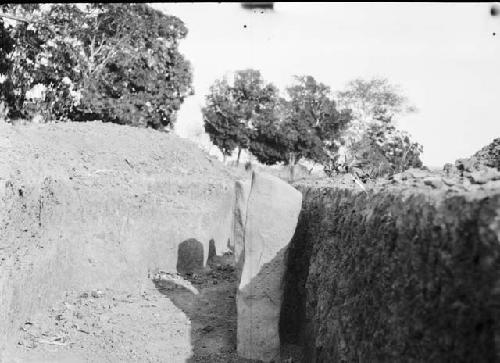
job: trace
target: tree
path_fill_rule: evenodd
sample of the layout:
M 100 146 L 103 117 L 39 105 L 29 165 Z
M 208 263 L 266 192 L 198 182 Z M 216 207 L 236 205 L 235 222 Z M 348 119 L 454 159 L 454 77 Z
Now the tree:
M 360 140 L 356 142 L 352 145 L 353 155 L 350 165 L 351 169 L 358 168 L 372 177 L 376 177 L 401 172 L 413 167 L 417 168 L 422 166 L 420 155 L 423 151 L 422 146 L 416 142 L 412 141 L 408 133 L 397 129 L 392 123 L 390 117 L 380 115 L 376 117 L 380 122 L 370 124 Z
M 8 110 L 7 117 L 22 117 L 26 115 L 23 112 L 23 104 L 25 100 L 26 91 L 32 87 L 33 78 L 33 67 L 39 41 L 34 35 L 32 18 L 37 16 L 40 12 L 40 8 L 38 4 L 1 4 L 0 11 L 10 14 L 9 18 L 4 17 L 0 18 L 0 31 L 1 35 L 0 44 L 0 72 L 1 76 L 0 93 L 0 103 L 4 104 Z M 14 18 L 27 20 L 21 21 L 13 21 Z
M 382 78 L 373 78 L 369 80 L 365 80 L 358 78 L 349 82 L 345 90 L 336 93 L 337 100 L 340 106 L 352 110 L 354 119 L 364 122 L 370 122 L 383 111 L 385 117 L 394 117 L 401 114 L 414 112 L 417 110 L 402 93 L 399 86 L 391 84 L 388 79 Z
M 85 58 L 83 63 L 87 65 L 83 70 L 84 93 L 82 99 L 82 113 L 88 115 L 99 114 L 105 116 L 105 120 L 141 126 L 150 126 L 156 129 L 173 126 L 176 114 L 185 97 L 192 94 L 191 84 L 192 80 L 190 65 L 178 51 L 178 41 L 186 36 L 187 30 L 183 23 L 176 17 L 168 16 L 143 4 L 106 4 L 98 6 L 95 16 L 91 10 L 89 29 L 94 21 L 97 32 L 86 34 L 83 40 Z
M 357 78 L 348 83 L 345 90 L 336 92 L 336 98 L 340 106 L 352 110 L 353 120 L 350 127 L 345 134 L 345 140 L 348 146 L 355 142 L 360 140 L 363 134 L 372 122 L 382 113 L 384 117 L 393 118 L 403 114 L 416 112 L 415 106 L 411 105 L 408 99 L 402 92 L 399 86 L 391 84 L 387 78 L 374 78 L 367 80 Z
M 239 163 L 241 151 L 249 148 L 252 142 L 256 123 L 272 114 L 278 96 L 278 89 L 270 83 L 265 83 L 259 71 L 248 69 L 235 72 L 233 83 L 229 84 L 225 79 L 216 81 L 212 86 L 206 98 L 206 106 L 202 109 L 205 130 L 209 135 L 211 140 L 222 152 L 225 157 L 231 155 L 234 150 L 238 149 L 237 163 Z
M 165 15 L 143 4 L 54 4 L 39 15 L 39 21 L 30 24 L 34 46 L 28 47 L 18 40 L 18 50 L 11 55 L 19 62 L 26 53 L 32 54 L 28 66 L 20 62 L 22 74 L 33 75 L 33 80 L 23 82 L 12 75 L 12 84 L 42 84 L 46 89 L 38 105 L 40 109 L 48 109 L 56 118 L 67 117 L 73 120 L 95 119 L 138 126 L 150 126 L 157 129 L 173 126 L 176 112 L 187 95 L 192 94 L 190 65 L 178 51 L 178 41 L 187 35 L 187 29 L 178 18 Z M 18 107 L 24 109 L 23 91 Z M 21 29 L 23 25 L 18 25 L 15 29 Z
M 295 164 L 302 156 L 323 164 L 330 156 L 330 152 L 335 151 L 342 132 L 349 124 L 351 120 L 351 113 L 347 110 L 337 111 L 335 102 L 330 95 L 330 87 L 318 82 L 311 76 L 295 77 L 296 83 L 287 89 L 288 99 L 287 105 L 288 111 L 283 131 L 290 133 L 290 164 Z
M 208 134 L 212 143 L 220 149 L 223 155 L 225 161 L 226 157 L 231 155 L 234 150 L 238 145 L 244 131 L 241 126 L 236 108 L 231 96 L 232 91 L 230 86 L 226 80 L 216 80 L 214 84 L 210 87 L 210 92 L 206 97 L 206 105 L 202 110 L 204 121 L 204 129 Z
M 0 18 L 0 77 L 2 77 L 0 84 L 0 121 L 4 121 L 8 113 L 9 103 L 13 103 L 9 96 L 11 95 L 9 84 L 6 80 L 6 74 L 10 71 L 12 67 L 12 63 L 6 55 L 13 51 L 15 42 L 10 35 L 10 33 L 7 29 L 2 18 Z
M 365 170 L 377 170 L 376 174 L 381 175 L 422 165 L 419 156 L 423 149 L 418 143 L 411 141 L 408 134 L 396 128 L 393 121 L 396 117 L 408 113 L 416 112 L 416 109 L 402 92 L 399 86 L 394 85 L 384 78 L 374 78 L 369 80 L 357 79 L 349 82 L 345 90 L 337 93 L 338 103 L 353 110 L 353 122 L 350 128 L 345 132 L 345 144 L 350 164 L 363 165 Z
M 351 120 L 350 110 L 337 111 L 335 101 L 330 97 L 330 87 L 316 81 L 312 76 L 296 76 L 294 84 L 287 88 L 287 99 L 281 99 L 280 115 L 281 121 L 277 124 L 274 132 L 261 131 L 261 134 L 267 134 L 274 137 L 275 142 L 267 144 L 268 154 L 272 150 L 276 156 L 280 155 L 284 163 L 290 166 L 291 177 L 293 180 L 294 167 L 301 158 L 306 158 L 322 164 L 326 165 L 337 150 L 341 135 Z M 260 156 L 260 160 L 267 163 L 275 161 L 276 157 L 272 158 Z
M 250 143 L 249 150 L 257 159 L 261 163 L 268 165 L 273 165 L 282 162 L 287 163 L 289 160 L 290 136 L 285 129 L 286 104 L 284 99 L 279 98 L 276 93 L 274 102 L 270 103 L 275 107 L 266 109 L 266 112 L 262 112 L 260 117 L 255 120 L 254 129 Z

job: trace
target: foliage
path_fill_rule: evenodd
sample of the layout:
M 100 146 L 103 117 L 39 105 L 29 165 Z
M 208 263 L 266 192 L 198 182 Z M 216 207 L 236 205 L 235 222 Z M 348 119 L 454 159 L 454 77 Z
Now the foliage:
M 0 101 L 4 102 L 9 111 L 8 117 L 22 117 L 26 115 L 23 112 L 23 104 L 25 100 L 25 95 L 32 85 L 33 80 L 32 73 L 35 55 L 38 44 L 38 40 L 33 37 L 34 33 L 32 28 L 28 22 L 17 22 L 0 18 L 1 45 L 0 60 L 0 73 L 2 78 L 0 88 Z M 39 4 L 2 4 L 0 10 L 4 13 L 8 13 L 18 17 L 28 17 L 39 13 Z
M 229 156 L 238 145 L 238 141 L 242 138 L 241 134 L 242 132 L 235 106 L 231 101 L 231 88 L 226 80 L 218 80 L 211 86 L 209 95 L 206 96 L 206 105 L 202 110 L 204 121 L 204 127 L 209 136 L 212 143 L 220 149 L 224 156 Z
M 0 18 L 0 75 L 1 79 L 0 88 L 0 103 L 2 110 L 0 117 L 3 121 L 6 118 L 8 111 L 6 111 L 8 108 L 8 103 L 12 103 L 12 100 L 9 100 L 11 92 L 10 91 L 10 84 L 6 80 L 6 74 L 11 71 L 12 67 L 12 61 L 6 56 L 13 51 L 15 42 L 10 35 L 10 33 L 7 29 L 2 18 Z
M 306 158 L 319 163 L 324 163 L 336 152 L 342 133 L 346 128 L 351 120 L 351 114 L 349 110 L 338 111 L 335 102 L 330 95 L 330 88 L 322 83 L 318 82 L 311 76 L 295 77 L 295 84 L 286 89 L 288 98 L 284 100 L 282 124 L 280 126 L 280 132 L 285 141 L 288 158 L 284 162 L 288 164 L 295 164 L 301 158 Z
M 257 159 L 260 162 L 267 165 L 273 165 L 281 162 L 288 161 L 289 147 L 289 140 L 285 128 L 285 122 L 282 121 L 286 111 L 285 101 L 280 98 L 276 100 L 274 109 L 268 111 L 255 122 L 255 128 L 253 132 L 249 150 Z
M 73 120 L 95 119 L 139 126 L 150 126 L 158 129 L 173 125 L 176 113 L 185 97 L 191 93 L 191 72 L 189 64 L 178 51 L 178 41 L 187 35 L 187 30 L 182 22 L 175 17 L 165 15 L 144 4 L 110 4 L 53 4 L 38 14 L 37 21 L 30 24 L 19 23 L 12 30 L 12 35 L 16 42 L 16 49 L 10 55 L 19 65 L 19 72 L 11 72 L 8 76 L 14 88 L 26 85 L 17 92 L 18 100 L 15 108 L 20 115 L 28 110 L 46 110 L 54 118 L 69 118 Z M 25 95 L 36 83 L 44 86 L 43 96 L 35 100 L 26 100 Z M 20 39 L 30 39 L 21 43 Z
M 419 144 L 411 140 L 408 133 L 398 129 L 387 119 L 383 119 L 378 122 L 370 124 L 360 140 L 354 143 L 351 147 L 351 156 L 350 165 L 360 168 L 371 177 L 376 177 L 401 172 L 410 168 L 418 168 L 422 166 L 422 162 L 419 157 L 424 148 Z
M 396 128 L 393 121 L 395 117 L 403 114 L 415 112 L 416 109 L 403 94 L 399 87 L 392 84 L 385 78 L 374 78 L 369 80 L 357 79 L 349 82 L 345 90 L 337 93 L 339 104 L 352 110 L 354 119 L 350 127 L 345 133 L 345 146 L 347 150 L 345 158 L 348 165 L 360 168 L 362 172 L 372 177 L 384 175 L 405 170 L 411 167 L 418 167 L 423 166 L 419 156 L 422 152 L 422 146 L 411 140 L 409 135 L 405 132 Z
M 251 145 L 255 132 L 255 125 L 262 123 L 266 120 L 273 117 L 274 110 L 278 97 L 278 90 L 274 85 L 265 83 L 259 71 L 248 69 L 235 72 L 233 83 L 229 84 L 227 80 L 218 80 L 211 86 L 209 95 L 206 96 L 206 106 L 202 109 L 205 130 L 209 135 L 212 142 L 222 151 L 223 155 L 229 156 L 237 147 L 240 153 L 242 149 L 248 149 Z
M 369 80 L 365 80 L 358 78 L 349 82 L 345 90 L 337 92 L 336 95 L 339 105 L 352 110 L 354 118 L 363 122 L 370 121 L 383 111 L 386 117 L 392 117 L 404 113 L 416 112 L 416 108 L 410 104 L 407 98 L 402 93 L 399 87 L 390 83 L 386 78 L 373 78 Z
M 391 119 L 403 114 L 416 112 L 415 106 L 411 105 L 409 101 L 398 86 L 390 83 L 388 79 L 379 77 L 366 80 L 359 78 L 353 80 L 349 82 L 344 90 L 336 92 L 336 98 L 340 106 L 350 109 L 353 115 L 353 120 L 350 126 L 345 133 L 345 141 L 348 148 L 354 143 L 359 141 L 369 126 L 377 117 L 381 116 Z
M 212 87 L 206 99 L 206 105 L 203 110 L 206 130 L 214 144 L 226 155 L 230 155 L 236 149 L 247 149 L 262 163 L 270 165 L 281 162 L 293 166 L 303 157 L 322 163 L 327 161 L 337 149 L 341 134 L 352 118 L 348 110 L 338 111 L 330 93 L 329 87 L 316 81 L 312 76 L 296 77 L 293 85 L 287 89 L 287 99 L 279 97 L 279 90 L 270 83 L 265 83 L 258 70 L 237 71 L 232 86 L 225 80 L 217 80 Z

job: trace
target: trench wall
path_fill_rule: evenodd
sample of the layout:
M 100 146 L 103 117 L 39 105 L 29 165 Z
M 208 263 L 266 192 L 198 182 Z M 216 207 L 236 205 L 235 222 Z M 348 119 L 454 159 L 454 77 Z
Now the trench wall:
M 175 271 L 179 267 L 178 252 L 183 241 L 194 239 L 203 248 L 203 261 L 207 260 L 210 240 L 214 240 L 217 253 L 224 252 L 231 234 L 232 208 L 234 197 L 232 176 L 225 172 L 223 166 L 199 150 L 195 145 L 172 136 L 152 131 L 99 123 L 77 124 L 72 123 L 18 128 L 6 126 L 1 130 L 0 139 L 0 361 L 3 349 L 9 344 L 14 344 L 20 325 L 48 307 L 68 290 L 84 291 L 109 288 L 139 291 L 148 281 L 148 274 L 156 270 Z
M 331 187 L 296 185 L 303 194 L 303 204 L 296 231 L 288 251 L 284 301 L 281 312 L 280 331 L 282 342 L 303 345 L 307 362 L 500 362 L 500 189 L 474 191 L 461 193 L 416 186 L 390 186 L 369 189 L 366 193 L 355 187 Z

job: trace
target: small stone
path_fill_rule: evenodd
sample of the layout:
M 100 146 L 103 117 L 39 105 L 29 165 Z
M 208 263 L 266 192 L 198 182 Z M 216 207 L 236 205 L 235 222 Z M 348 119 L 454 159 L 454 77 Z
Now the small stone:
M 91 295 L 94 298 L 100 298 L 104 296 L 103 292 L 99 290 L 92 290 Z
M 407 175 L 410 177 L 417 178 L 415 179 L 424 178 L 429 175 L 429 172 L 425 171 L 426 170 L 414 169 L 409 169 L 403 173 Z
M 406 175 L 403 173 L 398 173 L 393 175 L 388 179 L 390 179 L 392 184 L 401 183 L 402 181 L 407 179 L 407 175 Z
M 438 177 L 426 177 L 428 178 L 424 178 L 423 181 L 425 185 L 428 185 L 434 188 L 438 188 L 436 189 L 443 187 L 443 181 Z
M 484 185 L 484 188 L 494 190 L 499 189 L 500 191 L 500 180 L 493 180 L 495 181 L 491 181 Z
M 470 179 L 472 183 L 479 184 L 485 184 L 489 182 L 490 181 L 500 180 L 500 172 L 493 168 L 488 168 L 470 173 L 469 178 Z
M 441 178 L 442 182 L 448 186 L 452 186 L 456 184 L 459 181 L 454 180 L 451 178 Z

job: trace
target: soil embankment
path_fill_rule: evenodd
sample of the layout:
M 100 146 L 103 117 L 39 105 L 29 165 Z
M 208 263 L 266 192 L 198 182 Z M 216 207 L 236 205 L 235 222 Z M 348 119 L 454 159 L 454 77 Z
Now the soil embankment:
M 211 239 L 219 255 L 225 251 L 231 230 L 234 177 L 218 162 L 190 143 L 175 136 L 144 129 L 94 122 L 45 125 L 14 126 L 3 125 L 0 131 L 0 195 L 2 202 L 0 213 L 0 341 L 0 361 L 4 348 L 16 346 L 26 324 L 30 325 L 37 314 L 66 299 L 66 293 L 74 297 L 85 291 L 110 289 L 118 295 L 108 294 L 118 299 L 131 294 L 130 299 L 140 298 L 141 292 L 152 287 L 151 274 L 159 270 L 175 272 L 179 266 L 178 255 L 189 256 L 189 251 L 181 251 L 182 246 L 191 246 L 185 241 L 195 241 L 199 247 L 192 253 L 203 254 L 201 261 L 207 260 Z M 185 263 L 201 260 L 199 256 Z
M 320 181 L 296 185 L 303 192 L 303 206 L 296 232 L 289 249 L 284 305 L 281 314 L 281 337 L 284 342 L 304 345 L 306 361 L 317 362 L 354 361 L 387 362 L 418 361 L 491 362 L 499 360 L 500 312 L 498 304 L 500 296 L 500 180 L 477 180 L 477 185 L 463 177 L 432 174 L 424 171 L 414 171 L 397 175 L 392 179 L 361 187 L 351 182 Z

